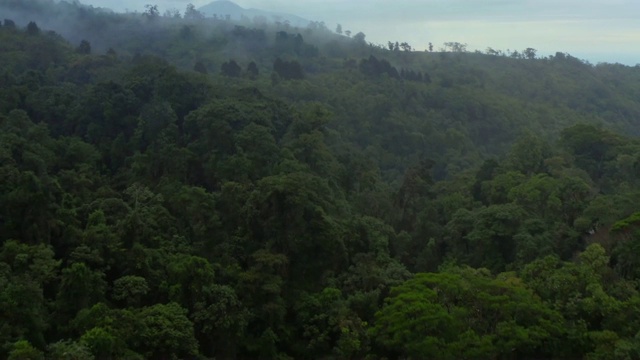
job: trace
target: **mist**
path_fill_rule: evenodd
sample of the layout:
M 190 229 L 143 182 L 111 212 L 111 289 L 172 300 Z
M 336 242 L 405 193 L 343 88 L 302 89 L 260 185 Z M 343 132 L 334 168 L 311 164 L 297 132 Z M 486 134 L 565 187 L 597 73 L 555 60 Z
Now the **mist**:
M 324 21 L 331 30 L 338 24 L 354 33 L 362 31 L 367 35 L 367 40 L 377 44 L 384 44 L 388 41 L 404 41 L 410 43 L 414 49 L 425 50 L 431 42 L 437 49 L 445 42 L 453 41 L 467 44 L 469 50 L 484 50 L 489 47 L 500 49 L 523 49 L 529 47 L 538 49 L 540 54 L 550 55 L 556 52 L 568 52 L 593 63 L 606 62 L 634 65 L 640 61 L 640 52 L 636 46 L 640 39 L 640 24 L 636 18 L 640 10 L 640 3 L 632 0 L 607 1 L 603 0 L 579 1 L 574 0 L 552 1 L 548 0 L 536 1 L 504 0 L 481 1 L 459 0 L 449 1 L 439 0 L 417 1 L 412 0 L 386 1 L 379 0 L 368 2 L 335 0 L 327 1 L 301 1 L 279 0 L 266 2 L 258 0 L 236 0 L 237 4 L 243 7 L 290 13 L 315 21 Z M 123 1 L 87 0 L 82 3 L 107 7 L 120 11 L 142 11 L 149 1 Z M 183 10 L 189 1 L 153 1 L 163 10 L 172 8 Z M 211 1 L 191 1 L 197 7 L 207 4 Z

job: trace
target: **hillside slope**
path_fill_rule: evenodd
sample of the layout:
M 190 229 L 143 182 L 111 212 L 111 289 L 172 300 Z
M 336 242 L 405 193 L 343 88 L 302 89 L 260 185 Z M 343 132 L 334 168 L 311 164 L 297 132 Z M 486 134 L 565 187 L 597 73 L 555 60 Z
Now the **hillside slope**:
M 272 358 L 607 359 L 640 357 L 639 228 L 640 213 L 639 68 L 605 64 L 592 66 L 561 52 L 548 58 L 467 53 L 423 53 L 368 44 L 365 35 L 339 36 L 315 22 L 306 28 L 209 18 L 166 16 L 154 13 L 116 14 L 71 4 L 45 1 L 2 2 L 11 16 L 0 27 L 0 310 L 0 359 L 61 359 Z

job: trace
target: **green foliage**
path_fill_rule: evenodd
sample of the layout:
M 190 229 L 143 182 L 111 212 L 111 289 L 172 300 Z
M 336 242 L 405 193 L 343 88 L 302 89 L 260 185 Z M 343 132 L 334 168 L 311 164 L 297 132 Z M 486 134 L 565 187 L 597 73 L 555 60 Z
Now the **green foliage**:
M 117 348 L 116 343 L 116 338 L 103 328 L 97 327 L 86 332 L 80 339 L 80 343 L 84 344 L 91 352 L 95 356 L 98 358 L 107 358 L 113 356 Z
M 106 284 L 104 280 L 104 274 L 100 272 L 92 270 L 83 263 L 75 263 L 68 267 L 62 270 L 60 288 L 58 293 L 57 300 L 60 312 L 72 318 L 80 310 L 89 307 L 103 299 L 106 288 Z
M 51 359 L 60 360 L 94 360 L 95 358 L 91 352 L 86 345 L 79 343 L 67 340 L 68 341 L 60 341 L 50 345 L 48 348 Z
M 13 344 L 13 348 L 9 354 L 8 360 L 39 360 L 44 359 L 43 353 L 35 348 L 27 341 L 22 340 Z
M 451 52 L 419 52 L 400 40 L 385 47 L 367 43 L 364 33 L 339 35 L 315 21 L 305 29 L 263 19 L 206 18 L 189 4 L 183 18 L 176 10 L 161 16 L 155 4 L 121 15 L 74 3 L 31 0 L 3 3 L 19 21 L 7 19 L 0 28 L 0 324 L 0 358 L 105 359 L 234 358 L 529 358 L 634 359 L 639 357 L 640 297 L 638 293 L 640 238 L 638 224 L 640 173 L 639 117 L 640 73 L 637 68 L 608 64 L 590 65 L 562 52 L 544 59 L 533 48 L 512 52 L 466 53 L 464 43 L 446 43 Z
M 112 296 L 114 300 L 124 301 L 128 304 L 137 305 L 141 302 L 141 298 L 147 294 L 150 289 L 149 288 L 147 282 L 143 277 L 135 276 L 124 276 L 114 281 L 113 286 L 113 294 Z
M 140 321 L 140 326 L 138 336 L 140 340 L 141 352 L 148 358 L 162 358 L 168 356 L 177 356 L 182 357 L 195 355 L 198 351 L 197 343 L 194 337 L 193 326 L 191 322 L 186 316 L 186 311 L 174 302 L 167 305 L 157 304 L 151 307 L 145 308 L 138 314 Z
M 282 78 L 287 80 L 296 79 L 303 79 L 304 75 L 302 67 L 297 61 L 284 61 L 277 57 L 273 65 L 274 72 Z
M 450 272 L 419 274 L 393 290 L 384 307 L 376 316 L 376 323 L 372 333 L 390 354 L 412 357 L 436 357 L 444 359 L 467 358 L 487 358 L 500 357 L 509 354 L 519 357 L 552 355 L 561 343 L 562 329 L 559 325 L 560 314 L 549 309 L 524 286 L 519 279 L 506 274 L 494 278 L 468 268 L 460 268 Z
M 367 349 L 368 337 L 366 333 L 367 323 L 362 321 L 358 316 L 349 309 L 348 302 L 344 299 L 340 290 L 333 288 L 326 288 L 315 294 L 305 294 L 296 306 L 297 319 L 302 325 L 304 332 L 302 336 L 302 343 L 307 343 L 306 347 L 300 347 L 300 356 L 309 353 L 330 355 L 342 358 L 350 358 L 364 354 Z

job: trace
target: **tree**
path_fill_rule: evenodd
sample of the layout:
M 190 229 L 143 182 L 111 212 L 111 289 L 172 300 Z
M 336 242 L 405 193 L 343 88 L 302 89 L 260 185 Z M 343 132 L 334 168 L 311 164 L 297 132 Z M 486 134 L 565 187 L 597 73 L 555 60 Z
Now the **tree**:
M 180 30 L 180 38 L 186 40 L 188 40 L 192 38 L 193 36 L 192 26 L 187 25 L 183 25 Z
M 208 72 L 207 68 L 206 67 L 203 63 L 202 61 L 196 61 L 195 65 L 194 66 L 194 71 L 198 72 L 202 74 L 207 74 Z
M 463 44 L 458 42 L 446 42 L 445 44 L 444 42 L 445 49 L 449 49 L 452 53 L 453 52 L 463 53 L 467 51 L 467 44 Z
M 196 303 L 202 302 L 206 295 L 203 290 L 210 284 L 214 284 L 215 275 L 213 267 L 207 260 L 201 257 L 184 255 L 174 255 L 168 259 L 169 263 L 166 270 L 167 274 L 166 280 L 168 287 L 168 294 L 170 299 L 191 312 L 194 308 Z
M 0 326 L 0 341 L 4 344 L 9 344 L 22 340 L 43 349 L 46 344 L 45 339 L 45 331 L 51 328 L 50 319 L 49 302 L 44 291 L 54 286 L 57 281 L 60 261 L 55 260 L 53 250 L 49 247 L 42 244 L 38 245 L 29 245 L 12 240 L 7 240 L 0 249 L 0 306 L 3 310 L 2 315 L 2 326 Z M 6 356 L 4 349 L 0 349 L 0 355 Z
M 33 21 L 30 21 L 27 26 L 27 34 L 32 35 L 36 35 L 40 34 L 40 29 L 37 24 Z
M 14 21 L 9 19 L 4 19 L 4 28 L 12 30 L 14 30 L 16 29 L 16 25 Z
M 611 235 L 617 240 L 613 251 L 612 256 L 615 261 L 615 268 L 619 274 L 628 279 L 640 279 L 640 271 L 638 258 L 634 255 L 636 250 L 640 248 L 640 233 L 638 226 L 640 222 L 640 213 L 636 212 L 627 217 L 616 222 L 611 228 Z
M 294 60 L 290 61 L 284 61 L 278 58 L 274 61 L 273 68 L 275 73 L 284 79 L 290 80 L 291 79 L 303 79 L 304 75 L 302 67 L 298 62 Z
M 459 245 L 460 256 L 468 265 L 488 268 L 491 270 L 500 271 L 504 270 L 506 265 L 514 261 L 516 256 L 517 248 L 515 241 L 515 236 L 519 231 L 526 213 L 518 204 L 508 203 L 506 204 L 494 205 L 476 210 L 472 216 L 473 225 L 470 231 L 463 236 Z
M 79 54 L 83 54 L 86 55 L 91 54 L 91 47 L 90 43 L 86 40 L 82 40 L 80 44 L 76 50 Z
M 63 269 L 61 283 L 57 298 L 57 303 L 59 311 L 70 318 L 74 317 L 78 311 L 91 306 L 97 303 L 104 298 L 106 287 L 106 283 L 104 280 L 104 274 L 98 271 L 94 271 L 83 263 L 74 263 L 69 267 Z
M 403 230 L 412 231 L 419 209 L 424 207 L 424 201 L 431 196 L 431 187 L 433 183 L 431 172 L 434 162 L 429 159 L 423 159 L 417 164 L 408 168 L 405 173 L 399 190 L 396 196 L 396 205 L 400 213 L 398 227 Z
M 73 341 L 68 340 L 64 341 L 60 341 L 52 344 L 48 346 L 48 354 L 52 360 L 94 360 L 95 358 L 91 352 L 91 350 L 85 344 Z
M 385 60 L 379 60 L 372 55 L 367 59 L 361 59 L 359 67 L 360 71 L 366 75 L 371 76 L 379 76 L 386 73 L 389 77 L 395 78 L 399 78 L 400 76 L 396 68 L 391 66 L 389 62 Z
M 136 335 L 140 341 L 140 349 L 147 359 L 165 359 L 169 357 L 175 357 L 184 358 L 193 357 L 198 354 L 198 347 L 194 335 L 193 323 L 186 316 L 187 311 L 175 303 L 157 304 L 140 310 L 137 315 L 140 322 L 140 327 Z
M 155 20 L 159 18 L 160 16 L 159 10 L 157 5 L 147 4 L 145 7 L 144 16 L 149 20 Z
M 499 51 L 496 50 L 490 47 L 487 47 L 485 53 L 489 55 L 496 56 L 500 54 Z
M 242 70 L 239 65 L 234 61 L 236 60 L 230 60 L 230 61 L 223 63 L 221 67 L 221 73 L 226 76 L 231 77 L 239 77 L 241 74 Z
M 523 52 L 523 54 L 526 58 L 532 60 L 530 59 L 535 59 L 536 53 L 537 50 L 532 48 L 526 48 Z
M 549 256 L 538 259 L 524 267 L 521 273 L 524 281 L 541 298 L 563 314 L 567 321 L 567 331 L 584 333 L 576 336 L 585 336 L 587 332 L 603 330 L 603 325 L 607 319 L 613 320 L 613 316 L 621 310 L 621 301 L 604 291 L 613 287 L 611 283 L 611 270 L 608 266 L 609 258 L 600 244 L 591 244 L 578 257 L 577 262 L 562 262 L 555 256 Z M 565 349 L 572 353 L 578 354 L 589 350 L 589 343 L 574 343 L 573 348 Z M 590 341 L 587 336 L 584 341 Z
M 365 44 L 366 44 L 365 38 L 366 40 L 366 36 L 363 32 L 359 32 L 353 36 L 353 38 L 356 42 L 356 43 L 364 45 Z
M 309 173 L 296 172 L 289 174 L 285 174 L 266 177 L 260 180 L 248 204 L 252 210 L 247 219 L 252 239 L 259 242 L 270 251 L 284 256 L 291 270 L 291 278 L 299 284 L 316 285 L 322 276 L 322 270 L 337 266 L 344 261 L 343 245 L 337 234 L 341 226 L 330 215 L 337 204 L 332 204 L 327 185 L 318 177 Z M 323 256 L 310 257 L 311 253 Z
M 136 306 L 140 305 L 142 299 L 150 290 L 145 278 L 137 276 L 128 275 L 117 279 L 113 282 L 113 300 L 122 301 L 131 306 Z
M 184 15 L 184 19 L 191 20 L 200 20 L 204 19 L 204 14 L 196 9 L 194 5 L 190 3 L 186 6 L 186 9 Z
M 618 135 L 592 125 L 584 124 L 578 124 L 564 129 L 561 133 L 561 145 L 570 151 L 575 158 L 576 165 L 588 172 L 591 177 L 594 181 L 598 181 L 604 176 L 606 163 L 616 158 L 619 152 L 618 148 L 621 144 L 621 140 Z
M 304 353 L 312 352 L 316 356 L 351 358 L 366 354 L 368 342 L 366 331 L 366 323 L 359 318 L 349 307 L 340 290 L 335 288 L 325 288 L 320 292 L 312 294 L 303 294 L 296 305 L 297 322 L 301 324 L 303 330 L 302 341 L 308 345 L 300 355 L 304 357 Z
M 13 343 L 13 347 L 9 355 L 8 360 L 40 360 L 44 359 L 43 353 L 39 350 L 35 348 L 27 341 L 23 340 Z
M 531 214 L 534 214 L 543 219 L 555 220 L 561 218 L 561 213 L 562 203 L 560 199 L 559 182 L 555 179 L 545 174 L 539 174 L 531 177 L 521 184 L 513 187 L 509 192 L 508 197 L 515 203 L 521 206 Z
M 251 61 L 247 66 L 247 67 L 246 71 L 250 79 L 254 80 L 258 78 L 259 74 L 259 70 L 255 62 L 253 61 Z
M 285 282 L 282 276 L 287 273 L 288 263 L 288 257 L 270 250 L 260 249 L 250 255 L 248 269 L 240 275 L 239 293 L 245 295 L 241 297 L 242 302 L 252 309 L 253 315 L 247 325 L 247 333 L 244 337 L 245 346 L 252 357 L 274 357 L 278 352 L 278 344 L 283 342 L 284 322 L 287 307 L 283 295 Z
M 109 332 L 110 331 L 101 327 L 95 327 L 81 335 L 80 343 L 84 345 L 87 349 L 89 349 L 94 356 L 99 359 L 117 357 L 119 354 L 118 338 Z
M 509 153 L 509 166 L 527 175 L 535 174 L 543 172 L 545 170 L 544 160 L 550 155 L 549 146 L 544 140 L 530 133 L 528 133 L 516 140 Z
M 341 35 L 343 34 L 342 25 L 340 24 L 338 24 L 335 31 L 337 34 Z
M 243 305 L 235 290 L 229 286 L 210 284 L 203 288 L 204 297 L 197 302 L 191 316 L 193 320 L 197 337 L 202 345 L 204 355 L 215 356 L 222 358 L 235 358 L 241 344 L 246 335 L 248 324 L 253 314 Z
M 182 17 L 182 16 L 179 10 L 174 8 L 172 9 L 167 9 L 163 15 L 166 18 L 177 19 L 181 19 Z
M 29 36 L 23 16 L 19 30 L 6 20 L 0 32 L 0 358 L 103 359 L 253 358 L 388 359 L 635 359 L 640 358 L 640 259 L 640 141 L 637 68 L 609 64 L 589 65 L 565 53 L 548 60 L 514 60 L 478 54 L 414 54 L 406 42 L 385 42 L 386 51 L 364 38 L 352 41 L 316 22 L 301 31 L 280 22 L 268 37 L 264 18 L 238 25 L 218 20 L 202 21 L 192 5 L 187 20 L 169 12 L 152 22 L 142 13 L 117 14 L 75 5 L 75 1 L 5 0 L 2 6 L 10 14 L 29 14 L 35 23 L 56 27 L 64 22 L 64 34 L 98 34 L 121 53 L 98 51 L 77 37 L 71 45 L 50 30 Z M 477 269 L 455 267 L 453 263 L 486 267 Z M 427 67 L 438 84 L 428 85 Z M 565 126 L 583 121 L 594 125 Z
M 73 351 L 75 353 L 84 353 L 88 350 L 95 353 L 98 359 L 107 357 L 122 358 L 142 358 L 133 351 L 140 351 L 145 344 L 141 344 L 140 332 L 143 328 L 139 312 L 148 309 L 144 308 L 133 311 L 125 309 L 112 309 L 103 303 L 99 303 L 89 308 L 81 310 L 67 326 L 75 333 L 80 334 L 78 341 L 63 341 L 51 345 L 51 352 Z
M 420 358 L 435 357 L 442 359 L 477 358 L 499 358 L 503 356 L 514 356 L 518 358 L 552 357 L 562 344 L 563 326 L 561 315 L 547 307 L 526 288 L 518 279 L 506 274 L 494 278 L 485 272 L 468 268 L 462 268 L 438 273 L 418 274 L 412 279 L 393 289 L 382 310 L 376 314 L 376 321 L 371 333 L 382 346 L 388 351 L 388 355 Z

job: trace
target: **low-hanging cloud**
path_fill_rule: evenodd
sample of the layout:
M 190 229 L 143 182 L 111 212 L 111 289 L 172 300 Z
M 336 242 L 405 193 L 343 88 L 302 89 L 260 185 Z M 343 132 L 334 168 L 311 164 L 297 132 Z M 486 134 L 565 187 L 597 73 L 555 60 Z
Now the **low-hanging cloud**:
M 425 49 L 431 42 L 437 47 L 448 40 L 469 44 L 468 48 L 483 50 L 487 47 L 502 49 L 523 49 L 527 47 L 537 48 L 541 53 L 568 52 L 592 61 L 624 62 L 631 65 L 640 62 L 640 50 L 635 50 L 640 32 L 640 23 L 636 18 L 640 11 L 640 1 L 634 0 L 404 0 L 372 0 L 368 1 L 346 0 L 235 0 L 241 7 L 291 13 L 314 21 L 324 21 L 330 29 L 341 23 L 345 29 L 367 33 L 367 41 L 383 44 L 389 41 L 407 41 L 417 49 Z M 85 4 L 111 8 L 118 11 L 144 11 L 144 6 L 149 3 L 158 5 L 161 11 L 172 8 L 183 11 L 189 2 L 198 7 L 207 4 L 211 0 L 83 0 Z

